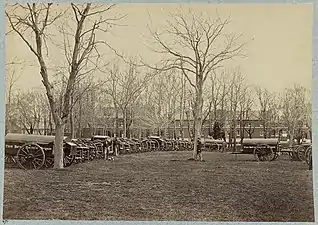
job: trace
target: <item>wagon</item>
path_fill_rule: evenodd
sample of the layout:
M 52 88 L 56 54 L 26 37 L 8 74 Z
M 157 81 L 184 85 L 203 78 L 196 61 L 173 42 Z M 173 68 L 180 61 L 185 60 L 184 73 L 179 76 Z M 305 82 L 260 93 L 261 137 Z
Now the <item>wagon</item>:
M 44 167 L 48 168 L 53 166 L 54 162 L 54 153 L 53 148 L 54 146 L 55 136 L 35 135 L 24 134 L 8 133 L 5 137 L 5 156 L 12 159 L 20 168 L 25 169 L 40 169 Z M 64 148 L 63 146 L 64 154 L 64 167 L 70 166 L 73 162 L 75 158 L 76 150 L 76 144 L 66 141 L 66 137 L 64 137 Z
M 241 149 L 240 151 L 232 152 L 232 154 L 250 154 L 252 155 L 260 161 L 272 161 L 278 158 L 279 146 L 279 140 L 278 138 L 258 139 L 254 138 L 256 139 L 243 139 Z

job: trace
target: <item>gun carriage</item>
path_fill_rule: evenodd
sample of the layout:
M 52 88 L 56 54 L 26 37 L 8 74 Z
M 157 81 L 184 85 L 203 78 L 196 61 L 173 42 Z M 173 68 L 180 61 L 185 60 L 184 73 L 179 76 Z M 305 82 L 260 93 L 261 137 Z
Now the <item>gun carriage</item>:
M 278 153 L 280 149 L 279 148 L 279 139 L 277 138 L 273 138 L 263 139 L 256 138 L 252 139 L 243 139 L 240 151 L 236 151 L 231 153 L 234 154 L 247 154 L 254 155 L 254 157 L 260 161 L 272 161 L 277 159 L 279 155 Z
M 44 167 L 48 168 L 53 166 L 54 162 L 54 146 L 55 136 L 35 135 L 10 133 L 5 136 L 5 155 L 6 159 L 11 159 L 11 161 L 17 164 L 20 168 L 25 169 L 40 169 Z M 66 141 L 66 137 L 64 137 L 64 143 L 63 147 L 64 157 L 64 167 L 70 166 L 74 161 L 77 147 L 74 143 Z
M 311 143 L 306 143 L 295 144 L 295 142 L 291 148 L 288 141 L 283 141 L 278 138 L 272 138 L 262 139 L 256 138 L 254 139 L 243 139 L 242 144 L 240 151 L 231 152 L 234 154 L 252 154 L 260 161 L 273 161 L 277 159 L 281 154 L 285 154 L 289 155 L 292 160 L 297 161 L 308 161 L 309 156 L 308 155 L 310 151 L 311 147 Z
M 83 139 L 72 139 L 72 142 L 76 144 L 77 145 L 77 149 L 75 157 L 75 163 L 83 162 L 89 158 L 90 147 L 88 146 L 88 142 L 90 141 Z
M 95 147 L 96 151 L 96 158 L 100 158 L 105 159 L 106 157 L 106 153 L 108 147 L 109 153 L 113 153 L 111 147 L 109 145 L 111 142 L 111 138 L 109 136 L 95 135 L 96 136 L 92 136 L 91 141 L 93 146 Z

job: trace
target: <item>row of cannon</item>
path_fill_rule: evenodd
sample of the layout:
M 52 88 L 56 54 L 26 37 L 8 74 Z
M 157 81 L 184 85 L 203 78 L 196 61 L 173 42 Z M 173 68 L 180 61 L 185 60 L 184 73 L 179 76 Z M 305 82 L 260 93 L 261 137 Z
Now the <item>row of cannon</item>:
M 174 151 L 178 150 L 183 151 L 192 150 L 193 146 L 192 142 L 188 141 L 164 140 L 160 138 L 153 137 L 149 137 L 143 140 L 123 138 L 111 138 L 107 136 L 94 136 L 88 140 L 83 138 L 68 140 L 65 136 L 63 148 L 64 156 L 63 160 L 65 168 L 75 163 L 80 163 L 97 159 L 109 159 L 110 155 L 124 154 L 139 153 L 153 151 Z M 54 146 L 55 136 L 40 135 L 18 134 L 10 133 L 5 136 L 5 159 L 8 164 L 12 163 L 23 169 L 31 169 L 52 168 L 54 164 Z
M 64 139 L 64 167 L 68 167 L 74 163 L 79 163 L 96 159 L 109 159 L 109 156 L 113 155 L 138 153 L 154 151 L 189 151 L 193 150 L 193 142 L 189 140 L 175 140 L 163 139 L 157 136 L 150 136 L 143 140 L 123 138 L 111 138 L 107 136 L 94 136 L 89 139 L 74 139 L 70 140 Z M 38 135 L 14 134 L 10 133 L 5 136 L 5 155 L 6 162 L 13 163 L 24 169 L 32 169 L 51 168 L 54 164 L 54 136 Z M 290 155 L 292 160 L 300 161 L 301 160 L 305 161 L 309 164 L 311 161 L 311 144 L 304 144 L 296 146 L 292 148 L 286 148 L 284 143 L 276 138 L 271 138 L 267 139 L 244 139 L 241 147 L 238 142 L 239 151 L 231 152 L 237 154 L 247 154 L 254 155 L 260 161 L 272 161 L 277 159 L 279 155 L 286 153 Z M 204 151 L 228 151 L 228 143 L 222 140 L 202 140 L 202 147 Z

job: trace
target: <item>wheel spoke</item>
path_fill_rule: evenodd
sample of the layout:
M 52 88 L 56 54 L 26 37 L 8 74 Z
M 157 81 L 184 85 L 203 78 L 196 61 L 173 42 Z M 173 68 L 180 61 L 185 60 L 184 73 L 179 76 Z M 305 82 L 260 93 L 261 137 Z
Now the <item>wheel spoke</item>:
M 30 154 L 29 147 L 27 146 L 26 145 L 24 149 L 27 151 L 27 154 Z
M 43 154 L 39 154 L 35 155 L 32 156 L 36 157 L 40 157 L 43 158 Z
M 25 148 L 23 148 L 22 150 L 21 148 L 21 153 L 24 153 L 21 155 L 27 156 L 29 153 L 25 151 Z
M 38 167 L 36 166 L 34 161 L 32 161 L 33 168 L 36 169 Z

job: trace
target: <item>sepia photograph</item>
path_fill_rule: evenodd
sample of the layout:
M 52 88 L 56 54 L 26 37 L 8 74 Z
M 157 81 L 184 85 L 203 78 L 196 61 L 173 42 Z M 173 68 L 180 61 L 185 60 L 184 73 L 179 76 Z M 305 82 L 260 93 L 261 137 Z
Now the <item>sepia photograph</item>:
M 206 221 L 269 222 L 315 222 L 312 161 L 312 54 L 313 4 L 224 4 L 198 3 L 35 3 L 5 4 L 5 111 L 3 220 L 79 220 L 112 221 Z

